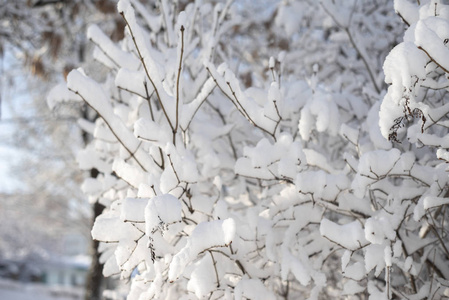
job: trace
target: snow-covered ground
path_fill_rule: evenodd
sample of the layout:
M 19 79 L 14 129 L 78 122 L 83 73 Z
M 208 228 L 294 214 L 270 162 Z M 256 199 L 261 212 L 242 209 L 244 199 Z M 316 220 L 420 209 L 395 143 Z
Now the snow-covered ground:
M 74 300 L 83 299 L 84 292 L 82 288 L 62 287 L 54 286 L 48 286 L 40 284 L 30 283 L 21 283 L 4 279 L 0 279 L 0 299 L 3 300 Z

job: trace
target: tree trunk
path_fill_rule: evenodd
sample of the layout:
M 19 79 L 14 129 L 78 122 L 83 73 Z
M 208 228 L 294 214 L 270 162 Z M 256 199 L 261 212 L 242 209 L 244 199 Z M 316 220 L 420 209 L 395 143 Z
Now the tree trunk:
M 102 272 L 103 266 L 100 262 L 100 254 L 98 250 L 99 242 L 92 239 L 91 248 L 91 256 L 92 260 L 90 268 L 86 280 L 86 289 L 85 300 L 98 300 L 102 299 L 101 295 L 102 291 L 102 287 L 104 279 Z M 93 206 L 93 219 L 92 224 L 96 217 L 102 213 L 104 206 L 97 202 Z

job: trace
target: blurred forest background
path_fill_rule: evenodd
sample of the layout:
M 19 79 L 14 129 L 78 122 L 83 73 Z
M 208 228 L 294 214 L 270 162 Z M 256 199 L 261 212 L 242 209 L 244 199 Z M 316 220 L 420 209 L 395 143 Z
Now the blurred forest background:
M 50 293 L 60 298 L 83 298 L 85 282 L 92 282 L 85 299 L 97 299 L 102 285 L 101 269 L 90 236 L 90 230 L 95 212 L 102 208 L 89 204 L 80 187 L 83 177 L 96 174 L 85 174 L 77 168 L 76 153 L 87 141 L 88 137 L 75 124 L 80 116 L 89 117 L 89 112 L 84 105 L 61 105 L 50 111 L 47 105 L 46 97 L 51 87 L 65 80 L 66 73 L 76 66 L 83 66 L 87 69 L 101 67 L 91 59 L 91 47 L 85 35 L 87 24 L 99 24 L 115 42 L 123 37 L 124 22 L 116 12 L 116 1 L 110 0 L 0 0 L 0 217 L 0 299 L 14 299 L 20 297 L 12 291 L 23 289 L 18 283 L 40 282 L 52 288 Z M 36 300 L 39 293 L 34 289 L 30 294 Z M 52 299 L 50 294 L 40 291 L 45 299 Z M 93 268 L 88 272 L 92 263 Z

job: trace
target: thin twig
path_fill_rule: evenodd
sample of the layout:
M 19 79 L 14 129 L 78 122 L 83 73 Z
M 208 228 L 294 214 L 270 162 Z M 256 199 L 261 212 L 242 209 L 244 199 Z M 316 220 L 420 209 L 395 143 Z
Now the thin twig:
M 218 274 L 216 265 L 217 263 L 217 261 L 215 260 L 213 255 L 211 251 L 208 251 L 212 259 L 214 269 L 216 278 L 217 286 L 218 289 L 220 287 L 220 283 Z
M 179 64 L 178 71 L 176 86 L 176 121 L 175 126 L 173 130 L 173 144 L 176 145 L 176 135 L 178 127 L 179 121 L 179 104 L 180 100 L 179 95 L 179 86 L 181 73 L 182 67 L 182 63 L 184 48 L 184 33 L 185 29 L 182 25 L 180 29 L 181 33 L 181 48 Z
M 167 156 L 169 160 L 171 166 L 177 179 L 179 185 L 180 182 L 181 184 L 181 182 L 175 169 L 173 163 L 171 159 L 171 155 L 169 154 L 167 154 Z
M 142 165 L 142 164 L 135 156 L 135 154 L 138 150 L 141 144 L 136 148 L 134 152 L 129 149 L 125 144 L 114 131 L 111 126 L 108 122 L 98 111 L 98 110 L 93 107 L 79 92 L 71 89 L 70 90 L 82 98 L 84 102 L 88 104 L 96 113 L 98 115 L 102 118 L 113 134 L 119 143 L 127 150 L 130 155 L 145 172 L 147 172 L 146 168 Z
M 129 29 L 131 37 L 138 53 L 139 58 L 144 68 L 145 72 L 153 87 L 156 94 L 158 100 L 169 124 L 172 130 L 174 130 L 174 127 L 169 117 L 161 98 L 158 90 L 154 82 L 149 74 L 149 72 L 143 57 L 139 48 L 133 32 L 123 12 L 120 13 Z

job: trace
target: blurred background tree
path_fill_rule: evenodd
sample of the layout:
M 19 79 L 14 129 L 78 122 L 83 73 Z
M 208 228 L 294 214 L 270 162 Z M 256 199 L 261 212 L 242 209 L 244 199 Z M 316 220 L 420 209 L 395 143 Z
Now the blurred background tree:
M 83 105 L 63 104 L 55 108 L 55 112 L 49 111 L 46 100 L 49 89 L 56 84 L 64 81 L 67 74 L 75 65 L 99 69 L 95 74 L 102 74 L 101 67 L 94 62 L 90 55 L 89 44 L 85 36 L 86 24 L 98 23 L 115 42 L 122 38 L 124 23 L 116 13 L 116 2 L 112 0 L 73 0 L 69 1 L 55 0 L 22 0 L 12 1 L 2 0 L 0 4 L 0 54 L 1 58 L 0 73 L 0 146 L 3 162 L 1 168 L 2 178 L 0 210 L 1 219 L 0 234 L 0 259 L 33 262 L 57 256 L 91 253 L 92 265 L 86 299 L 99 299 L 102 275 L 96 252 L 96 245 L 92 245 L 89 251 L 91 221 L 102 208 L 89 203 L 79 187 L 85 176 L 95 175 L 95 171 L 85 174 L 77 168 L 76 152 L 88 142 L 88 137 L 75 123 L 80 116 L 92 121 L 96 117 Z M 80 243 L 75 250 L 66 237 L 74 235 L 80 237 Z

